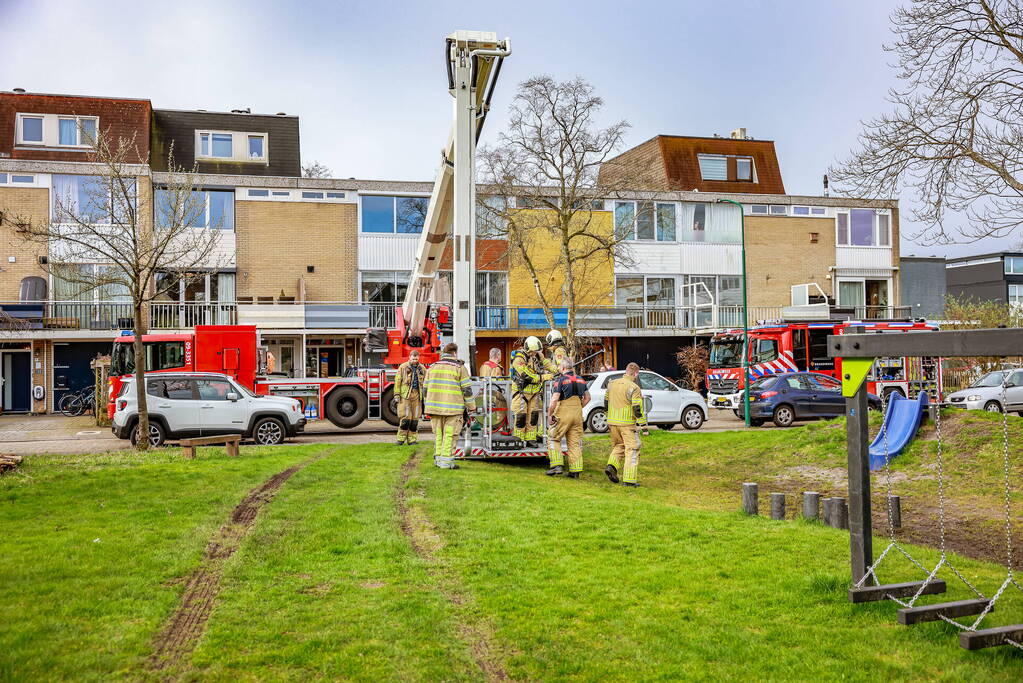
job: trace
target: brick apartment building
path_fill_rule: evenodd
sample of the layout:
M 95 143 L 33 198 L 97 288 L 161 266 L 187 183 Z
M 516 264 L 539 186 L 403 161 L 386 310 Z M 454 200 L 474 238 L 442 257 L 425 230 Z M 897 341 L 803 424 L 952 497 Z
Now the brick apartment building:
M 157 199 L 168 182 L 167 155 L 173 148 L 175 165 L 198 169 L 198 189 L 207 205 L 199 229 L 218 230 L 218 247 L 200 276 L 187 282 L 162 273 L 159 284 L 168 290 L 149 310 L 151 331 L 186 331 L 198 324 L 255 324 L 278 361 L 278 371 L 295 377 L 336 375 L 353 366 L 378 362 L 361 347 L 365 328 L 393 325 L 395 304 L 404 298 L 432 183 L 301 178 L 299 117 L 289 115 L 152 109 L 148 100 L 38 95 L 15 91 L 0 93 L 0 212 L 49 221 L 54 192 L 80 185 L 100 170 L 73 132 L 84 128 L 134 138 L 139 149 L 137 179 L 140 195 Z M 811 283 L 832 302 L 871 315 L 891 314 L 897 307 L 898 211 L 895 203 L 786 195 L 773 142 L 746 139 L 744 134 L 729 138 L 657 137 L 622 154 L 601 172 L 609 197 L 594 207 L 594 225 L 631 230 L 629 264 L 596 264 L 579 319 L 582 333 L 604 347 L 618 365 L 634 360 L 670 376 L 678 374 L 671 358 L 677 347 L 741 322 L 741 251 L 739 207 L 718 200 L 738 201 L 745 215 L 751 320 L 774 318 L 793 300 L 792 286 Z M 0 220 L 0 309 L 33 322 L 29 331 L 0 331 L 3 409 L 11 411 L 50 411 L 64 393 L 91 382 L 88 360 L 108 350 L 130 316 L 124 295 L 110 289 L 84 293 L 49 276 L 39 248 L 24 245 L 10 221 Z M 496 345 L 508 353 L 523 335 L 547 331 L 531 281 L 508 255 L 504 239 L 477 238 L 476 321 L 479 358 Z M 43 388 L 43 400 L 29 398 L 35 385 Z M 628 177 L 633 188 L 617 187 Z M 442 263 L 441 280 L 451 278 Z

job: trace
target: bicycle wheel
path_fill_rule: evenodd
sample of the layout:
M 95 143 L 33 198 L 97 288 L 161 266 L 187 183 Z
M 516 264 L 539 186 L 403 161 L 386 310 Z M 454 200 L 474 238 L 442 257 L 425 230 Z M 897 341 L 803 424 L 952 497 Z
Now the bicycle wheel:
M 60 413 L 66 416 L 71 417 L 75 416 L 71 409 L 74 402 L 78 397 L 72 393 L 66 393 L 58 402 L 57 408 Z

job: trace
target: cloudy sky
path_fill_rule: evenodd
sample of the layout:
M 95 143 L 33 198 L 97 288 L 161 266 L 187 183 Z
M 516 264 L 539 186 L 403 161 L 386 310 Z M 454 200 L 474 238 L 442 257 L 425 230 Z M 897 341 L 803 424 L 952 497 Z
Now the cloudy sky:
M 890 39 L 890 0 L 855 3 L 801 0 L 702 2 L 524 1 L 475 5 L 448 1 L 412 2 L 275 1 L 75 2 L 68 0 L 0 0 L 0 89 L 150 98 L 154 107 L 219 110 L 250 107 L 255 112 L 301 115 L 303 159 L 323 161 L 338 177 L 431 180 L 451 119 L 442 60 L 444 36 L 457 28 L 489 30 L 511 37 L 515 54 L 506 62 L 484 139 L 491 139 L 504 126 L 504 114 L 517 82 L 533 74 L 587 78 L 604 98 L 607 120 L 623 118 L 631 123 L 630 146 L 658 134 L 712 135 L 745 126 L 753 137 L 776 140 L 786 188 L 791 193 L 820 194 L 822 172 L 854 145 L 860 122 L 884 110 L 886 90 L 896 82 L 882 45 Z M 1001 248 L 1000 242 L 944 247 L 918 246 L 907 238 L 913 224 L 903 221 L 905 253 L 965 254 Z

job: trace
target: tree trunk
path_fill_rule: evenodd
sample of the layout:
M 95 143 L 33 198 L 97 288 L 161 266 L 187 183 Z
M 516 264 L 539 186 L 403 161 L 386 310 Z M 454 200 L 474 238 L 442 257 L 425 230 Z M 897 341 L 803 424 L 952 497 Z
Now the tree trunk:
M 574 264 L 569 243 L 571 226 L 567 224 L 571 217 L 565 219 L 565 224 L 562 228 L 563 232 L 561 249 L 565 267 L 564 288 L 567 308 L 565 337 L 566 351 L 569 357 L 575 359 L 577 350 L 575 317 L 576 313 L 576 295 L 574 277 Z
M 145 333 L 145 321 L 143 317 L 143 307 L 141 301 L 136 301 L 133 306 L 134 324 L 134 340 L 133 344 L 135 363 L 135 379 L 137 398 L 139 433 L 140 437 L 136 445 L 137 450 L 144 451 L 149 448 L 149 421 L 146 389 L 144 381 L 146 369 L 146 358 L 143 337 Z

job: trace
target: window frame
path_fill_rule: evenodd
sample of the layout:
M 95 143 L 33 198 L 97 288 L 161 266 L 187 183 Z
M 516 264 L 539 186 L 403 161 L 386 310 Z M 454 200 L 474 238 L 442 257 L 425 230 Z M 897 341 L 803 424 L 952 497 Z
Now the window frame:
M 892 213 L 890 209 L 879 209 L 859 207 L 837 208 L 835 214 L 835 235 L 836 247 L 862 249 L 892 249 Z M 852 244 L 852 214 L 853 210 L 860 211 L 872 211 L 872 245 L 860 245 Z M 839 223 L 844 215 L 846 226 L 846 242 L 841 242 L 840 237 Z M 886 217 L 885 236 L 885 244 L 881 243 L 881 216 Z
M 1003 259 L 1003 273 L 1007 275 L 1023 275 L 1023 256 L 1005 256 Z M 1010 264 L 1011 264 L 1014 269 L 1010 269 Z M 1018 266 L 1018 270 L 1014 268 Z
M 17 112 L 15 124 L 15 146 L 23 146 L 57 148 L 68 150 L 86 150 L 93 149 L 93 145 L 81 143 L 81 129 L 80 122 L 84 120 L 94 121 L 97 135 L 100 129 L 100 116 L 86 115 L 47 113 Z M 76 144 L 65 144 L 60 142 L 60 120 L 75 120 Z M 23 122 L 26 118 L 39 119 L 41 128 L 40 132 L 41 140 L 27 140 L 24 136 L 24 126 Z
M 56 146 L 74 148 L 92 149 L 94 145 L 82 143 L 81 140 L 82 131 L 81 122 L 85 120 L 90 120 L 94 122 L 97 135 L 99 130 L 99 117 L 93 116 L 57 115 L 58 137 Z M 60 143 L 59 132 L 60 121 L 70 120 L 75 123 L 75 135 L 77 142 L 74 144 Z
M 677 202 L 650 200 L 615 200 L 612 209 L 612 219 L 616 236 L 620 234 L 624 236 L 624 231 L 619 234 L 618 215 L 618 205 L 632 204 L 632 227 L 631 236 L 619 238 L 628 241 L 652 244 L 658 243 L 665 244 L 679 244 L 679 217 L 681 213 Z M 640 203 L 649 203 L 652 210 L 651 217 L 654 238 L 639 238 Z M 659 220 L 661 207 L 667 207 L 670 206 L 673 217 L 673 239 L 657 239 L 660 232 Z
M 23 113 L 19 112 L 16 116 L 16 144 L 45 146 L 46 142 L 46 114 Z M 25 118 L 40 119 L 40 140 L 26 140 L 24 137 L 24 126 L 23 122 Z
M 195 129 L 194 134 L 194 157 L 196 161 L 229 161 L 269 165 L 269 134 L 265 132 L 204 129 Z M 227 135 L 231 137 L 231 156 L 226 156 L 213 155 L 214 135 Z M 262 149 L 263 153 L 261 157 L 251 157 L 249 151 L 249 139 L 262 137 Z M 208 136 L 208 145 L 204 153 L 202 144 L 204 136 Z
M 224 232 L 234 232 L 236 227 L 236 213 L 237 207 L 234 205 L 237 200 L 237 194 L 231 189 L 226 190 L 218 188 L 202 188 L 192 191 L 204 194 L 204 203 L 203 214 L 205 217 L 204 225 L 200 226 L 187 226 L 193 229 L 212 229 Z M 211 226 L 211 192 L 229 194 L 231 195 L 231 223 L 230 227 L 219 226 L 215 227 Z M 159 206 L 156 200 L 158 192 L 167 191 L 167 189 L 162 187 L 154 187 L 153 192 L 154 200 L 153 204 L 154 208 L 154 226 L 158 228 L 161 226 L 156 225 L 156 210 Z
M 425 200 L 428 213 L 430 195 L 419 193 L 396 194 L 380 193 L 358 193 L 358 235 L 363 236 L 383 236 L 409 238 L 418 238 L 426 228 L 426 214 L 423 215 L 423 224 L 418 232 L 398 232 L 398 199 L 406 199 Z M 392 223 L 390 231 L 366 231 L 364 227 L 363 198 L 390 198 L 392 206 Z

